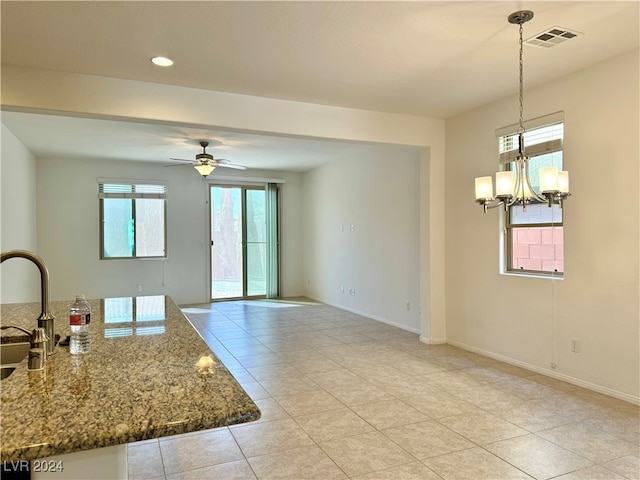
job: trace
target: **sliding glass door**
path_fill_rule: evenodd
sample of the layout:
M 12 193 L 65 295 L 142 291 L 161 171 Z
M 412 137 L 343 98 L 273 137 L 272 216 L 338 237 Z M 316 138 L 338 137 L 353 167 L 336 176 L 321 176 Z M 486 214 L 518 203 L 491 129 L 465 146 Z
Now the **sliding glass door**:
M 261 187 L 211 185 L 210 189 L 211 233 L 211 300 L 273 296 L 273 291 L 277 292 L 277 275 L 273 275 L 273 265 L 277 265 L 277 257 L 273 259 L 274 242 L 277 250 L 277 223 L 270 222 L 270 214 L 277 204 L 269 205 L 269 189 Z

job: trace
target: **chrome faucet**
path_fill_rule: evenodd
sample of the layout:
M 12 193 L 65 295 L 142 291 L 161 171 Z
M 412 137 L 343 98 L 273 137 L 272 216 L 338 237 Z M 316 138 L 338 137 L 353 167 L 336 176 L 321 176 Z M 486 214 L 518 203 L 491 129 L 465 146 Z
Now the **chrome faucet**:
M 54 322 L 55 318 L 50 309 L 49 298 L 49 274 L 48 269 L 43 259 L 39 256 L 31 252 L 24 250 L 11 250 L 0 254 L 0 263 L 12 258 L 18 257 L 26 259 L 35 264 L 39 270 L 41 279 L 41 313 L 37 320 L 39 328 L 44 328 L 47 337 L 45 351 L 45 358 L 54 353 L 55 343 L 55 339 Z

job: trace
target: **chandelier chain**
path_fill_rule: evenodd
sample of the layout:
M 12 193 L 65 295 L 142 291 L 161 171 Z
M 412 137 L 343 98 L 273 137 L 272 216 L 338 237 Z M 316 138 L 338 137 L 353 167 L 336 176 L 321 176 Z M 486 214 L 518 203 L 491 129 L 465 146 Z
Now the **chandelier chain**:
M 524 133 L 523 120 L 523 25 L 521 22 L 519 25 L 519 129 L 518 133 Z
M 476 202 L 483 206 L 485 212 L 490 208 L 504 206 L 505 215 L 508 215 L 509 207 L 519 202 L 525 211 L 527 204 L 534 202 L 547 203 L 550 208 L 554 204 L 559 204 L 562 209 L 564 200 L 571 195 L 568 190 L 569 179 L 567 171 L 558 172 L 558 168 L 554 166 L 540 168 L 538 173 L 539 179 L 539 191 L 532 185 L 529 170 L 529 158 L 525 153 L 523 109 L 524 102 L 523 57 L 523 24 L 531 20 L 534 15 L 532 11 L 524 10 L 509 15 L 508 20 L 510 24 L 519 24 L 519 114 L 518 137 L 518 155 L 510 160 L 513 164 L 513 168 L 500 171 L 496 173 L 496 196 L 493 195 L 493 182 L 490 176 L 476 178 Z M 509 151 L 514 147 L 509 136 Z

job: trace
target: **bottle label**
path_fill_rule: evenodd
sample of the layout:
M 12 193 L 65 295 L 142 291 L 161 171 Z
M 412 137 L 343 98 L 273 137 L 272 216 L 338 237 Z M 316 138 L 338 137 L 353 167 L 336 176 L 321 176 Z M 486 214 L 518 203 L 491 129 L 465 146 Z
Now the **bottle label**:
M 89 323 L 88 319 L 89 315 L 71 314 L 70 317 L 70 325 L 74 326 L 78 326 L 85 325 Z

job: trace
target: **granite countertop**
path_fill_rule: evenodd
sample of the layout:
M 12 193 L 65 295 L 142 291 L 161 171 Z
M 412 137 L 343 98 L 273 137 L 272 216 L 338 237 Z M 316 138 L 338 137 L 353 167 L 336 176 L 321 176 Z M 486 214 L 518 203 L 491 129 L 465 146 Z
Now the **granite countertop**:
M 91 351 L 82 355 L 70 355 L 69 348 L 58 345 L 43 371 L 28 371 L 26 358 L 11 375 L 0 383 L 1 393 L 0 416 L 2 424 L 0 458 L 2 462 L 33 459 L 253 421 L 260 417 L 259 409 L 211 350 L 172 300 L 166 296 L 89 299 L 92 311 L 91 324 Z M 40 311 L 40 303 L 0 305 L 2 325 L 17 324 L 30 329 L 35 328 Z M 51 309 L 56 318 L 55 331 L 64 339 L 69 333 L 68 310 L 73 301 L 51 302 Z M 208 372 L 201 372 L 195 365 L 203 355 L 209 355 L 216 363 Z M 27 337 L 15 328 L 2 331 L 2 341 L 13 341 Z

